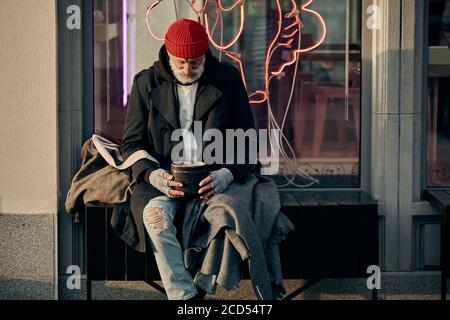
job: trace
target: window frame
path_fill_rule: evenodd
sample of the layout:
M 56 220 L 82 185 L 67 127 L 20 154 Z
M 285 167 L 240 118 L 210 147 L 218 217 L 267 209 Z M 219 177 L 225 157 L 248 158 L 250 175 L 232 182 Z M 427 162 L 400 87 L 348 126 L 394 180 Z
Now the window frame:
M 58 253 L 57 274 L 61 277 L 66 274 L 66 268 L 70 265 L 79 265 L 83 274 L 86 269 L 84 256 L 85 248 L 83 223 L 75 223 L 75 219 L 65 212 L 65 197 L 70 187 L 71 181 L 79 166 L 80 152 L 83 142 L 91 137 L 94 129 L 93 78 L 93 19 L 92 14 L 93 0 L 59 0 L 55 2 L 57 7 L 58 59 L 58 161 L 58 204 L 57 247 Z M 66 25 L 68 16 L 67 8 L 72 5 L 77 5 L 81 10 L 81 30 L 69 30 Z M 59 292 L 63 294 L 65 286 L 60 285 Z M 66 282 L 60 279 L 59 283 L 63 284 Z

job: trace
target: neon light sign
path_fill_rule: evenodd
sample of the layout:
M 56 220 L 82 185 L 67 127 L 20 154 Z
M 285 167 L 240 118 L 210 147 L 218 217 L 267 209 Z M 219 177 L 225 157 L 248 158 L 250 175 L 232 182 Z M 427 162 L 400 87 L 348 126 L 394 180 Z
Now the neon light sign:
M 277 141 L 280 152 L 289 165 L 302 177 L 310 181 L 310 185 L 319 181 L 299 170 L 293 149 L 283 132 L 285 122 L 292 98 L 300 55 L 313 50 L 320 46 L 326 38 L 327 30 L 324 20 L 321 15 L 309 7 L 315 0 L 307 0 L 302 4 L 298 4 L 296 0 L 274 0 L 276 5 L 277 25 L 276 31 L 265 53 L 264 70 L 264 87 L 249 93 L 249 101 L 253 104 L 261 104 L 266 103 L 268 108 L 269 127 L 280 129 L 284 143 L 289 147 L 289 153 L 285 150 L 281 141 Z M 195 5 L 196 0 L 186 0 L 200 23 L 202 15 L 204 21 L 204 25 L 211 44 L 218 50 L 220 54 L 224 54 L 236 63 L 240 71 L 243 82 L 248 91 L 244 67 L 239 52 L 228 51 L 240 38 L 245 27 L 245 4 L 243 0 L 237 0 L 227 7 L 222 4 L 222 0 L 205 0 L 201 8 L 197 9 Z M 285 115 L 281 124 L 277 122 L 272 111 L 270 92 L 270 85 L 273 78 L 280 76 L 287 67 L 295 64 L 295 69 L 289 101 L 284 109 Z M 320 30 L 318 40 L 305 48 L 301 48 L 301 42 L 303 23 L 300 17 L 303 14 L 310 14 L 316 19 Z M 235 10 L 239 10 L 239 27 L 235 36 L 227 43 L 223 43 L 223 36 L 222 13 Z M 274 67 L 270 64 L 275 52 L 280 49 L 291 49 L 289 59 Z M 150 13 L 162 0 L 158 0 L 149 6 L 146 15 L 146 22 L 150 35 L 157 40 L 164 41 L 164 38 L 157 37 L 151 29 L 149 21 Z M 211 28 L 209 21 L 208 6 L 213 1 L 216 5 L 216 15 L 214 23 Z M 212 38 L 220 19 L 221 25 L 221 38 L 219 43 Z M 281 3 L 288 2 L 291 10 L 284 15 Z M 289 178 L 288 184 L 297 185 Z M 288 153 L 293 155 L 294 161 L 289 157 Z M 294 49 L 293 46 L 295 39 L 297 44 Z
M 327 32 L 326 25 L 321 15 L 309 7 L 314 0 L 309 0 L 305 3 L 299 6 L 295 0 L 287 0 L 291 3 L 292 10 L 283 16 L 281 4 L 281 0 L 275 0 L 277 11 L 277 23 L 278 27 L 275 35 L 266 52 L 264 84 L 264 88 L 257 90 L 249 95 L 250 103 L 263 103 L 267 101 L 267 97 L 269 93 L 269 87 L 272 76 L 280 75 L 286 67 L 291 65 L 298 61 L 301 53 L 312 51 L 323 43 Z M 209 23 L 207 8 L 211 0 L 205 0 L 203 6 L 199 9 L 195 8 L 195 0 L 187 0 L 193 11 L 197 16 L 200 22 L 200 15 L 203 15 L 204 19 L 205 28 L 211 43 L 217 50 L 222 52 L 231 59 L 238 65 L 243 80 L 246 87 L 247 85 L 244 68 L 237 52 L 226 51 L 238 41 L 242 34 L 244 27 L 244 0 L 237 0 L 228 7 L 224 7 L 221 0 L 217 0 L 217 13 L 216 20 L 211 30 Z M 297 48 L 291 51 L 291 58 L 286 62 L 277 67 L 274 71 L 269 72 L 270 61 L 275 51 L 280 47 L 291 48 L 295 35 L 300 35 L 303 24 L 300 18 L 302 12 L 311 14 L 318 20 L 320 29 L 320 36 L 318 41 L 306 48 L 300 48 L 300 41 Z M 234 38 L 226 44 L 218 44 L 212 37 L 222 12 L 229 12 L 239 6 L 240 8 L 240 22 L 238 31 Z M 150 26 L 149 19 L 149 14 L 162 0 L 158 0 L 149 7 L 146 14 L 146 23 L 151 36 L 157 40 L 164 41 L 164 38 L 159 37 L 154 34 Z M 289 19 L 295 20 L 291 24 L 282 29 L 282 23 Z M 258 95 L 263 95 L 260 99 L 252 99 Z
M 128 7 L 128 0 L 122 0 L 122 27 L 123 25 L 122 34 L 123 34 L 122 39 L 123 43 L 122 48 L 123 70 L 123 106 L 127 106 L 128 96 L 128 19 L 127 15 Z

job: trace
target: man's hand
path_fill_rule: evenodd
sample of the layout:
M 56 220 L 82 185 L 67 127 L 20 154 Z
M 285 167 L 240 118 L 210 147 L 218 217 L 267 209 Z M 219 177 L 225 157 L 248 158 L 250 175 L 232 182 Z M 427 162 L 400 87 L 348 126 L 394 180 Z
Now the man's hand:
M 205 201 L 209 199 L 216 194 L 222 193 L 234 179 L 233 175 L 230 170 L 226 168 L 222 168 L 222 169 L 215 171 L 210 172 L 210 175 L 201 181 L 198 185 L 202 188 L 197 192 L 200 194 L 200 199 L 205 200 Z
M 166 195 L 171 198 L 181 198 L 185 197 L 184 192 L 173 189 L 173 187 L 181 187 L 184 185 L 179 182 L 173 181 L 174 177 L 167 171 L 163 169 L 159 169 L 152 171 L 149 177 L 149 183 L 157 189 Z

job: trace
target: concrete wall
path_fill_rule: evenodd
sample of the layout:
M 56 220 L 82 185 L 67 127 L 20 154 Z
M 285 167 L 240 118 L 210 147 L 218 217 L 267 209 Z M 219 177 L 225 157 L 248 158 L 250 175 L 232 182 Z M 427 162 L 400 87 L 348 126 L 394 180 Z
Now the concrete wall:
M 0 298 L 54 298 L 55 252 L 56 241 L 54 235 L 57 206 L 57 97 L 56 2 L 52 0 L 2 0 L 0 4 L 0 68 L 1 72 L 0 81 L 0 164 Z
M 383 257 L 385 271 L 408 271 L 420 269 L 426 266 L 435 268 L 439 266 L 439 229 L 436 225 L 440 222 L 440 214 L 426 202 L 421 200 L 421 192 L 425 186 L 424 182 L 425 164 L 425 120 L 427 116 L 426 93 L 424 89 L 424 71 L 427 67 L 423 49 L 427 46 L 424 19 L 424 2 L 420 0 L 373 0 L 374 4 L 380 7 L 382 25 L 380 30 L 373 31 L 372 74 L 372 106 L 371 175 L 371 193 L 380 202 L 382 221 L 381 230 L 385 246 L 381 248 Z
M 57 152 L 56 148 L 57 130 L 57 113 L 56 92 L 57 88 L 56 69 L 56 25 L 55 0 L 23 0 L 15 1 L 7 0 L 0 2 L 0 22 L 1 26 L 0 43 L 0 63 L 1 67 L 0 88 L 1 96 L 0 105 L 2 117 L 0 119 L 0 160 L 2 164 L 0 172 L 0 188 L 1 204 L 0 211 L 4 213 L 57 213 Z

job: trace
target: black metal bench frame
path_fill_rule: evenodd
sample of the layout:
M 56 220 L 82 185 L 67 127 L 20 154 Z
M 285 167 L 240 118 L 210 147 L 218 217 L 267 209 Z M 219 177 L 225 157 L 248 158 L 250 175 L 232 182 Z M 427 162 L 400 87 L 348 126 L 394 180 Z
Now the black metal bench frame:
M 308 191 L 288 192 L 280 191 L 281 211 L 289 217 L 297 229 L 281 244 L 280 249 L 284 279 L 308 279 L 303 285 L 283 298 L 291 299 L 302 293 L 323 278 L 367 278 L 366 270 L 369 265 L 378 265 L 378 206 L 375 200 L 365 193 L 360 191 Z M 160 278 L 152 252 L 139 253 L 130 248 L 117 236 L 109 223 L 113 207 L 93 204 L 86 207 L 84 218 L 85 234 L 85 256 L 87 284 L 87 300 L 92 299 L 92 281 L 113 280 L 144 281 L 157 290 L 165 294 L 164 288 L 155 282 Z M 249 279 L 248 270 L 244 270 L 243 279 Z M 375 288 L 372 292 L 372 299 L 378 298 Z

